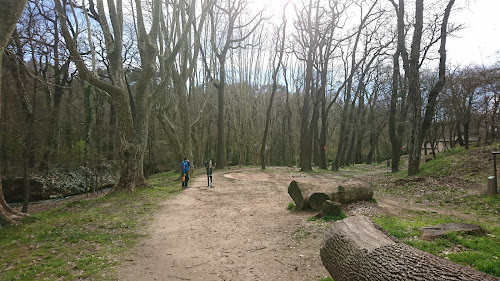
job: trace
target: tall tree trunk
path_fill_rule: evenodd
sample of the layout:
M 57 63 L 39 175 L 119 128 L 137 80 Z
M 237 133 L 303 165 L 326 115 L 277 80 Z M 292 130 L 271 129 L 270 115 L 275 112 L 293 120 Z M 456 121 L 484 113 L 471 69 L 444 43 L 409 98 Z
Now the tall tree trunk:
M 399 62 L 400 52 L 401 51 L 397 50 L 393 57 L 393 70 L 391 92 L 389 119 L 388 123 L 389 125 L 389 134 L 391 142 L 391 171 L 394 173 L 399 171 L 399 166 L 402 149 L 403 135 L 405 130 L 403 125 L 398 117 L 397 105 L 400 91 L 404 95 L 406 95 L 405 91 L 399 89 L 400 79 L 400 71 Z M 405 118 L 401 112 L 401 119 Z
M 217 137 L 216 160 L 217 168 L 222 168 L 226 167 L 225 159 L 224 155 L 225 151 L 224 142 L 224 128 L 225 124 L 224 111 L 224 102 L 225 80 L 225 54 L 220 56 L 219 61 L 220 66 L 219 69 L 219 83 L 217 89 Z
M 423 0 L 416 0 L 415 20 L 409 67 L 407 70 L 408 84 L 408 98 L 410 118 L 410 126 L 409 153 L 408 174 L 409 176 L 417 174 L 419 172 L 419 168 L 421 153 L 422 137 L 421 133 L 422 119 L 421 111 L 422 103 L 422 99 L 420 89 L 420 73 L 419 69 L 421 40 L 423 28 L 423 8 L 424 10 Z
M 312 116 L 310 125 L 311 135 L 311 141 L 310 139 L 312 146 L 311 145 L 312 153 L 312 158 L 314 165 L 318 165 L 319 160 L 320 156 L 319 157 L 320 152 L 319 145 L 319 139 L 318 124 L 320 112 L 320 101 L 318 98 L 319 93 L 318 92 L 316 88 L 317 87 L 314 87 L 313 91 L 315 98 L 314 96 L 314 101 L 312 109 Z
M 0 103 L 2 98 L 2 84 L 3 80 L 2 73 L 3 49 L 8 43 L 11 35 L 15 28 L 16 24 L 22 13 L 27 2 L 27 0 L 3 0 L 0 6 L 0 49 L 2 49 L 0 52 Z M 4 197 L 1 180 L 1 170 L 0 172 L 0 217 L 8 223 L 13 223 L 15 222 L 13 218 L 19 213 L 11 208 L 6 202 Z
M 262 143 L 260 153 L 261 164 L 261 168 L 263 171 L 266 167 L 265 154 L 267 138 L 268 133 L 271 119 L 271 113 L 274 97 L 277 90 L 277 79 L 280 67 L 281 67 L 283 57 L 285 40 L 286 28 L 286 18 L 284 17 L 283 28 L 283 34 L 281 39 L 281 43 L 277 41 L 277 46 L 276 51 L 280 52 L 278 56 L 278 61 L 274 69 L 272 75 L 272 82 L 273 80 L 271 96 L 268 107 L 266 113 L 266 121 L 265 126 Z
M 285 149 L 285 156 L 284 154 L 285 161 L 285 165 L 289 166 L 293 166 L 292 160 L 293 158 L 293 149 L 292 126 L 292 114 L 290 106 L 290 100 L 289 102 L 290 97 L 288 81 L 287 76 L 286 68 L 283 68 L 283 74 L 285 85 L 286 95 L 285 108 L 286 132 L 286 137 L 287 141 Z
M 445 84 L 446 80 L 446 52 L 447 26 L 450 13 L 455 0 L 449 1 L 445 10 L 441 27 L 440 46 L 439 78 L 437 82 L 431 89 L 428 99 L 424 116 L 422 119 L 421 110 L 422 99 L 420 94 L 419 73 L 419 60 L 420 46 L 423 24 L 423 0 L 416 0 L 416 19 L 414 35 L 412 43 L 412 49 L 410 61 L 409 82 L 409 98 L 410 108 L 412 116 L 411 121 L 411 128 L 408 171 L 409 176 L 417 174 L 419 171 L 421 153 L 421 149 L 423 138 L 431 124 L 433 119 L 438 96 Z
M 490 131 L 491 129 L 490 138 L 491 139 L 490 143 L 494 142 L 496 138 L 496 132 L 500 127 L 496 122 L 498 122 L 496 120 L 499 113 L 500 103 L 500 94 L 499 96 L 497 92 L 495 96 L 492 111 L 491 118 Z
M 312 55 L 311 60 L 307 62 L 306 75 L 305 81 L 306 85 L 304 95 L 304 99 L 301 112 L 300 139 L 300 153 L 299 166 L 301 169 L 301 171 L 308 171 L 312 170 L 311 155 L 312 150 L 311 145 L 312 144 L 311 137 L 310 123 L 309 119 L 310 113 L 310 97 L 312 77 Z
M 458 119 L 455 121 L 456 123 L 457 141 L 460 146 L 465 146 L 465 143 L 463 138 L 462 131 L 461 121 Z M 461 117 L 460 118 L 461 120 Z

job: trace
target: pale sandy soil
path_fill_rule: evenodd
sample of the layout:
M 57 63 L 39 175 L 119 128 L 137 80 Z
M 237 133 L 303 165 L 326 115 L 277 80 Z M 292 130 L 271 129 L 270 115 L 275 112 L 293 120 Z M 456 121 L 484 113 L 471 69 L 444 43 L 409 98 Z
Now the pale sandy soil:
M 378 190 L 388 188 L 398 188 L 402 185 L 385 178 L 387 171 L 380 167 L 364 171 L 325 173 L 300 173 L 297 169 L 272 167 L 272 173 L 262 172 L 258 169 L 233 169 L 213 174 L 215 188 L 207 189 L 205 176 L 199 176 L 190 181 L 190 187 L 177 196 L 166 201 L 147 231 L 148 237 L 139 242 L 128 254 L 116 272 L 118 280 L 277 280 L 316 281 L 329 276 L 320 259 L 319 252 L 324 233 L 330 227 L 331 222 L 308 221 L 307 218 L 314 216 L 314 212 L 291 212 L 286 209 L 287 205 L 293 202 L 287 192 L 288 186 L 292 180 L 306 181 L 322 185 L 335 182 L 340 178 L 354 177 L 366 182 L 376 182 L 374 197 L 378 203 L 360 202 L 343 206 L 344 212 L 349 216 L 359 214 L 374 216 L 382 213 L 394 215 L 403 214 L 409 210 L 422 210 L 446 214 L 452 211 L 444 209 L 437 202 L 427 202 L 417 203 L 413 194 L 395 196 Z M 468 193 L 474 193 L 477 187 L 466 186 Z M 475 219 L 469 214 L 463 214 L 468 219 Z
M 322 264 L 319 255 L 320 243 L 328 223 L 308 222 L 306 218 L 315 215 L 310 212 L 291 212 L 285 209 L 292 201 L 287 192 L 289 182 L 296 178 L 325 181 L 324 176 L 314 179 L 314 175 L 309 175 L 287 171 L 280 173 L 265 173 L 255 170 L 242 173 L 234 169 L 222 173 L 214 173 L 214 189 L 207 189 L 205 176 L 199 176 L 190 181 L 190 187 L 174 198 L 166 201 L 148 230 L 149 236 L 132 249 L 117 271 L 117 280 L 301 280 L 318 280 L 329 276 Z

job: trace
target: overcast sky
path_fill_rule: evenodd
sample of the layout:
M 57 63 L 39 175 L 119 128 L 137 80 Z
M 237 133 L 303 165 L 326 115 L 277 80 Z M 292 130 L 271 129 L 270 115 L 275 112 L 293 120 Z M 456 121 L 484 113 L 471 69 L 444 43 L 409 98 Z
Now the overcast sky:
M 463 24 L 465 28 L 455 33 L 453 37 L 448 37 L 447 44 L 447 62 L 453 66 L 473 64 L 480 64 L 490 65 L 500 61 L 500 20 L 498 14 L 500 11 L 500 0 L 456 0 L 454 7 L 464 8 L 459 11 L 456 10 L 452 12 L 450 22 Z M 279 20 L 281 19 L 282 6 L 288 0 L 251 0 L 254 12 L 266 6 L 271 9 L 271 13 Z M 293 13 L 290 4 L 288 18 L 293 18 Z M 300 2 L 300 0 L 290 0 L 292 2 Z
M 477 64 L 483 64 L 488 65 L 500 60 L 500 22 L 498 19 L 498 14 L 500 11 L 500 0 L 476 0 L 470 2 L 469 7 L 464 10 L 451 15 L 453 22 L 461 22 L 467 25 L 467 28 L 457 33 L 460 38 L 450 38 L 447 42 L 447 58 L 449 62 L 455 65 Z

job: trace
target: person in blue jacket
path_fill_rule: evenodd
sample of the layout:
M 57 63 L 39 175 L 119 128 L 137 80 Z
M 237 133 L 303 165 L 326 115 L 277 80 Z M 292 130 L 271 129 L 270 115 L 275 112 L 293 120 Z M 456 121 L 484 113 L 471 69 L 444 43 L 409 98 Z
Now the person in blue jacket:
M 182 188 L 188 188 L 189 175 L 189 171 L 190 161 L 186 156 L 184 159 L 184 160 L 181 165 L 183 179 L 182 182 Z

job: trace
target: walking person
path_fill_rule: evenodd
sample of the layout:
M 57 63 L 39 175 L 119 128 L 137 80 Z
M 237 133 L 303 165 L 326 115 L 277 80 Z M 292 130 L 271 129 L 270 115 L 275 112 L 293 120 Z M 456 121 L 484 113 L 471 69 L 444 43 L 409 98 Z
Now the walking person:
M 188 188 L 189 175 L 189 171 L 190 161 L 186 156 L 184 159 L 184 160 L 181 165 L 182 173 L 182 188 Z
M 212 175 L 213 171 L 213 167 L 212 160 L 209 160 L 205 165 L 207 172 L 207 187 L 209 188 L 213 188 L 213 183 L 212 185 L 213 180 Z

